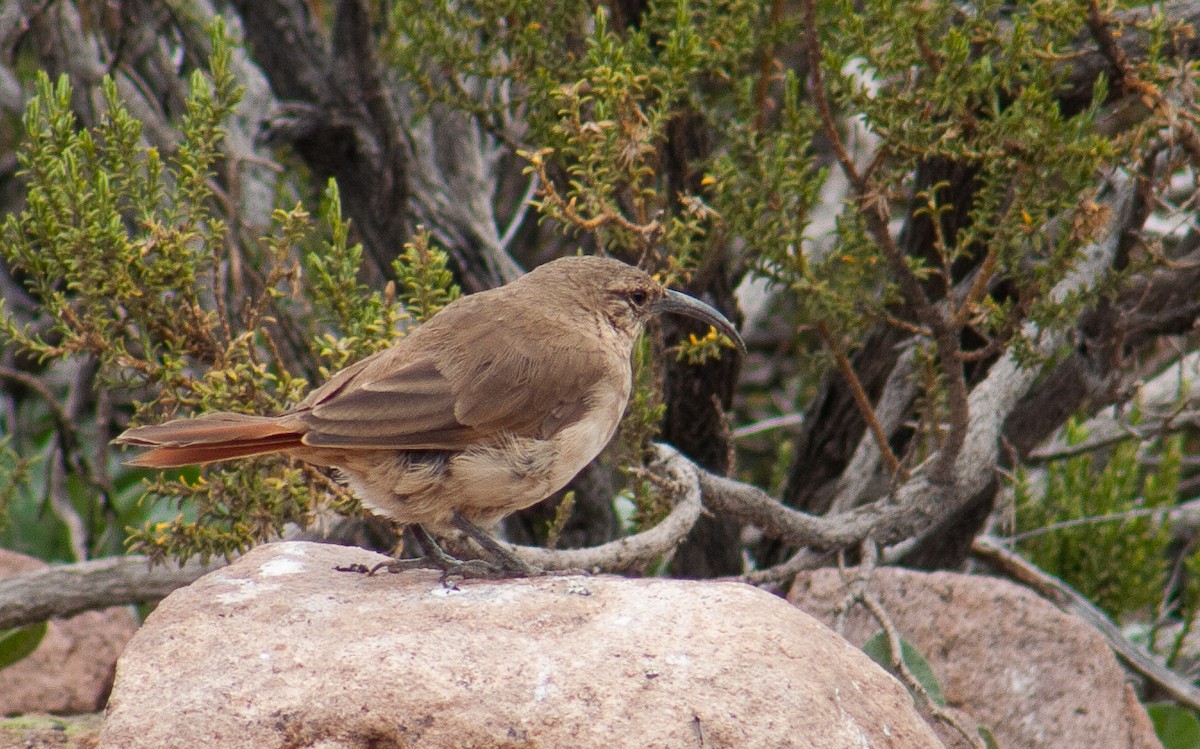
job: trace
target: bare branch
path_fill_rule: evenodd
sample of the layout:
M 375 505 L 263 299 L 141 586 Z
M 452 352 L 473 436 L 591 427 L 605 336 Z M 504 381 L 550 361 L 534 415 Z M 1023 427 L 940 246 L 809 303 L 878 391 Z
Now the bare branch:
M 913 348 L 908 346 L 889 375 L 877 404 L 873 410 L 883 432 L 888 439 L 902 424 L 906 413 L 917 393 L 917 385 L 913 378 L 915 357 Z M 881 458 L 877 438 L 869 438 L 865 434 L 858 445 L 839 482 L 837 492 L 830 506 L 830 513 L 842 512 L 859 504 L 876 477 Z
M 656 465 L 678 489 L 679 495 L 676 505 L 664 520 L 649 530 L 595 547 L 580 549 L 553 550 L 540 547 L 510 546 L 513 551 L 529 563 L 548 570 L 566 570 L 573 569 L 615 571 L 633 571 L 640 570 L 671 552 L 684 540 L 702 513 L 700 476 L 703 471 L 673 448 L 665 445 L 655 445 L 660 457 Z
M 1190 384 L 1200 379 L 1200 352 L 1192 352 L 1182 357 L 1154 377 L 1138 386 L 1138 396 L 1142 417 L 1136 425 L 1123 420 L 1115 408 L 1110 408 L 1094 416 L 1083 425 L 1082 430 L 1086 436 L 1077 444 L 1070 444 L 1062 431 L 1026 455 L 1025 460 L 1039 463 L 1066 458 L 1100 449 L 1128 439 L 1146 440 L 1181 429 L 1200 425 L 1200 397 L 1193 393 L 1182 403 L 1177 403 L 1181 392 L 1189 392 Z
M 792 413 L 766 419 L 736 428 L 732 431 L 732 435 L 735 439 L 739 439 L 778 429 L 788 429 L 803 425 L 805 418 L 804 413 Z
M 409 234 L 408 184 L 398 118 L 383 83 L 385 77 L 375 51 L 368 10 L 362 0 L 343 0 L 337 4 L 333 36 L 324 40 L 307 6 L 302 0 L 237 1 L 233 3 L 241 17 L 251 51 L 267 77 L 276 96 L 286 104 L 272 122 L 267 136 L 272 142 L 289 143 L 318 175 L 336 177 L 355 229 L 360 232 L 376 273 L 385 277 L 396 250 Z
M 884 428 L 878 419 L 867 395 L 857 376 L 841 342 L 837 340 L 824 322 L 818 322 L 817 329 L 825 345 L 832 351 L 838 368 L 858 407 L 861 415 L 866 422 L 870 432 L 875 439 L 877 451 L 893 477 L 898 477 L 902 470 L 899 461 L 891 449 Z
M 193 561 L 183 567 L 151 566 L 147 557 L 130 556 L 109 558 L 73 564 L 54 566 L 47 569 L 16 574 L 0 579 L 0 630 L 42 621 L 54 617 L 68 617 L 85 611 L 115 606 L 158 601 L 176 589 L 189 584 L 205 574 L 226 565 L 224 561 L 213 561 L 206 565 Z
M 855 600 L 863 605 L 885 633 L 889 646 L 892 668 L 911 693 L 919 697 L 919 701 L 933 718 L 947 725 L 957 733 L 971 746 L 986 749 L 986 744 L 981 736 L 968 730 L 956 717 L 934 701 L 918 678 L 914 675 L 903 657 L 903 646 L 900 634 L 880 600 L 863 587 L 855 596 Z

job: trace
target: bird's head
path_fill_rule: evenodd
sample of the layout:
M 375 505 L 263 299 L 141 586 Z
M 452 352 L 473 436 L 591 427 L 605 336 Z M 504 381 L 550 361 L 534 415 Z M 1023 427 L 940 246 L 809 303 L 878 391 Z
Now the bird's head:
M 541 277 L 537 280 L 565 292 L 586 309 L 597 310 L 619 332 L 627 336 L 630 343 L 636 338 L 649 318 L 662 313 L 680 314 L 710 324 L 732 341 L 741 353 L 745 353 L 745 345 L 733 324 L 714 308 L 692 297 L 665 287 L 648 274 L 635 267 L 613 259 L 583 256 L 563 258 L 544 265 L 532 272 L 527 278 Z

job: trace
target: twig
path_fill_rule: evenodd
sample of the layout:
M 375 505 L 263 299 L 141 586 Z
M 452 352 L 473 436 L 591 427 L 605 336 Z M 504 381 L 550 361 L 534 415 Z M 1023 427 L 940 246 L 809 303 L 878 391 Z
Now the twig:
M 989 285 L 995 274 L 999 261 L 995 243 L 989 243 L 986 256 L 976 272 L 973 280 L 964 297 L 960 303 L 957 311 L 951 314 L 951 324 L 956 327 L 963 327 L 967 325 L 972 311 L 985 295 Z
M 914 371 L 915 351 L 915 341 L 901 345 L 903 352 L 892 368 L 873 410 L 886 435 L 891 435 L 902 426 L 910 406 L 917 394 L 918 387 L 912 375 Z M 830 504 L 830 513 L 844 512 L 856 506 L 862 501 L 877 474 L 881 457 L 875 438 L 864 434 L 860 438 L 857 446 L 838 483 L 836 492 Z M 903 473 L 893 475 L 893 482 L 905 479 Z
M 83 361 L 68 395 L 66 406 L 62 404 L 40 379 L 30 374 L 5 366 L 0 366 L 0 379 L 18 383 L 31 389 L 45 400 L 53 422 L 55 439 L 46 448 L 47 477 L 45 491 L 56 513 L 68 528 L 68 535 L 72 551 L 80 558 L 88 557 L 91 544 L 89 526 L 75 509 L 66 487 L 69 474 L 73 473 L 96 490 L 101 503 L 106 504 L 112 488 L 97 477 L 88 458 L 84 453 L 75 424 L 77 416 L 85 401 L 84 393 L 90 392 L 90 381 L 94 359 L 88 355 Z
M 1053 523 L 1009 536 L 997 537 L 1008 545 L 1014 543 L 1061 530 L 1082 526 L 1118 521 L 1122 521 L 1142 517 L 1163 517 L 1172 515 L 1177 508 L 1171 507 L 1160 507 L 1156 508 L 1142 508 L 1107 514 L 1077 518 Z
M 847 617 L 857 603 L 866 595 L 879 558 L 879 547 L 869 537 L 860 545 L 861 560 L 852 577 L 844 567 L 844 554 L 838 554 L 838 570 L 847 587 L 847 594 L 834 610 L 834 630 L 844 635 L 845 623 Z
M 904 684 L 918 699 L 929 712 L 930 716 L 952 728 L 969 744 L 982 749 L 986 749 L 986 745 L 979 735 L 970 733 L 961 722 L 932 699 L 925 688 L 911 671 L 903 658 L 903 643 L 900 635 L 882 603 L 870 593 L 863 592 L 859 600 L 883 630 L 888 641 L 892 661 L 891 666 Z
M 344 502 L 358 503 L 357 497 L 348 487 L 341 484 L 313 465 L 297 460 L 296 462 L 307 477 L 324 487 L 328 492 Z
M 35 376 L 7 366 L 0 366 L 0 378 L 29 388 L 37 393 L 45 402 L 49 410 L 57 432 L 62 435 L 60 439 L 73 444 L 77 442 L 75 430 L 69 418 L 56 397 L 45 384 L 42 380 Z
M 834 610 L 834 628 L 839 634 L 843 633 L 846 619 L 856 605 L 862 605 L 881 627 L 887 639 L 891 661 L 890 666 L 902 682 L 934 719 L 944 723 L 961 735 L 968 744 L 986 749 L 980 737 L 971 733 L 952 715 L 932 699 L 923 684 L 911 671 L 903 656 L 903 643 L 900 633 L 880 600 L 870 592 L 869 587 L 879 560 L 879 546 L 870 538 L 866 538 L 860 546 L 860 562 L 852 575 L 842 567 L 839 556 L 839 570 L 846 585 L 846 595 Z
M 508 226 L 499 239 L 498 249 L 506 253 L 510 244 L 523 224 L 526 215 L 533 199 L 536 195 L 539 185 L 539 175 L 535 173 L 531 175 L 526 189 L 513 213 Z
M 876 416 L 871 403 L 840 341 L 835 338 L 827 325 L 823 322 L 818 322 L 816 327 L 821 338 L 833 354 L 838 368 L 846 385 L 850 390 L 860 413 L 874 437 L 881 456 L 888 467 L 890 476 L 896 477 L 901 474 L 901 464 L 889 445 L 884 430 Z
M 766 122 L 767 96 L 771 78 L 771 74 L 776 62 L 775 53 L 775 44 L 773 36 L 778 30 L 782 17 L 784 6 L 783 0 L 772 0 L 768 25 L 769 30 L 772 37 L 766 42 L 759 61 L 759 67 L 754 96 L 755 108 L 754 130 L 761 132 Z
M 1063 444 L 1060 440 L 1042 446 L 1030 452 L 1025 460 L 1032 462 L 1048 462 L 1069 458 L 1088 453 L 1132 439 L 1143 441 L 1172 434 L 1197 425 L 1200 421 L 1200 410 L 1190 409 L 1162 417 L 1151 417 L 1139 424 L 1119 423 L 1115 421 L 1100 423 L 1100 429 L 1093 429 L 1090 435 L 1077 444 Z
M 860 197 L 867 191 L 867 184 L 858 170 L 839 133 L 829 100 L 823 69 L 823 55 L 816 18 L 815 0 L 803 0 L 801 6 L 805 31 L 805 42 L 810 75 L 812 79 L 813 95 L 824 130 L 841 168 L 847 179 Z
M 802 413 L 793 413 L 770 418 L 742 426 L 733 430 L 732 435 L 736 439 L 752 436 L 777 429 L 802 426 L 806 416 Z
M 789 583 L 798 574 L 803 571 L 820 567 L 827 565 L 832 556 L 832 552 L 817 552 L 807 548 L 802 548 L 783 563 L 765 569 L 752 571 L 742 576 L 721 579 L 735 580 L 762 587 L 771 588 Z

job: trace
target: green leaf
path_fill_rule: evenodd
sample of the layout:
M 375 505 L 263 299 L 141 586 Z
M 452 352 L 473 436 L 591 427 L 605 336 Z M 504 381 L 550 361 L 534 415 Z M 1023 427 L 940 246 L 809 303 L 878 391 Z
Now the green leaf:
M 983 742 L 986 749 L 1000 749 L 999 743 L 990 729 L 984 726 L 979 726 L 977 730 Z
M 48 626 L 47 622 L 43 621 L 23 628 L 9 631 L 0 637 L 0 670 L 5 668 L 21 660 L 35 651 L 46 633 Z
M 1156 734 L 1166 749 L 1191 749 L 1200 745 L 1200 720 L 1193 711 L 1171 703 L 1159 703 L 1147 705 L 1147 711 L 1153 723 Z
M 932 702 L 939 706 L 945 706 L 946 702 L 940 685 L 928 661 L 915 646 L 901 638 L 902 660 L 908 670 L 924 689 Z M 889 671 L 893 671 L 893 658 L 886 633 L 881 630 L 866 641 L 862 647 L 863 652 Z

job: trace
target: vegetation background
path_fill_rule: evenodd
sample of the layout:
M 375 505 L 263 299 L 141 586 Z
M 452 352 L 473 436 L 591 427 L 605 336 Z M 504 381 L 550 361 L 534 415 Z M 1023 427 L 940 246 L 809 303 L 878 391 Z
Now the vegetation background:
M 780 590 L 804 567 L 874 559 L 924 569 L 961 569 L 997 548 L 1026 558 L 1091 599 L 1187 682 L 1199 659 L 1192 628 L 1200 599 L 1196 394 L 1200 266 L 1197 67 L 1200 6 L 1194 0 L 1152 5 L 1091 0 L 647 0 L 527 2 L 19 0 L 0 6 L 0 545 L 62 564 L 135 552 L 159 561 L 226 556 L 282 534 L 317 533 L 391 549 L 394 531 L 371 523 L 332 477 L 280 457 L 154 476 L 124 467 L 108 441 L 127 426 L 212 409 L 277 412 L 331 372 L 377 349 L 460 294 L 494 287 L 551 258 L 582 251 L 633 261 L 740 320 L 751 353 L 744 362 L 684 320 L 663 320 L 636 354 L 639 387 L 617 444 L 561 494 L 505 522 L 504 534 L 517 543 L 584 548 L 647 529 L 667 517 L 672 503 L 637 467 L 668 442 L 703 470 L 707 514 L 646 572 L 701 578 L 738 575 Z M 794 514 L 762 510 L 768 496 Z

